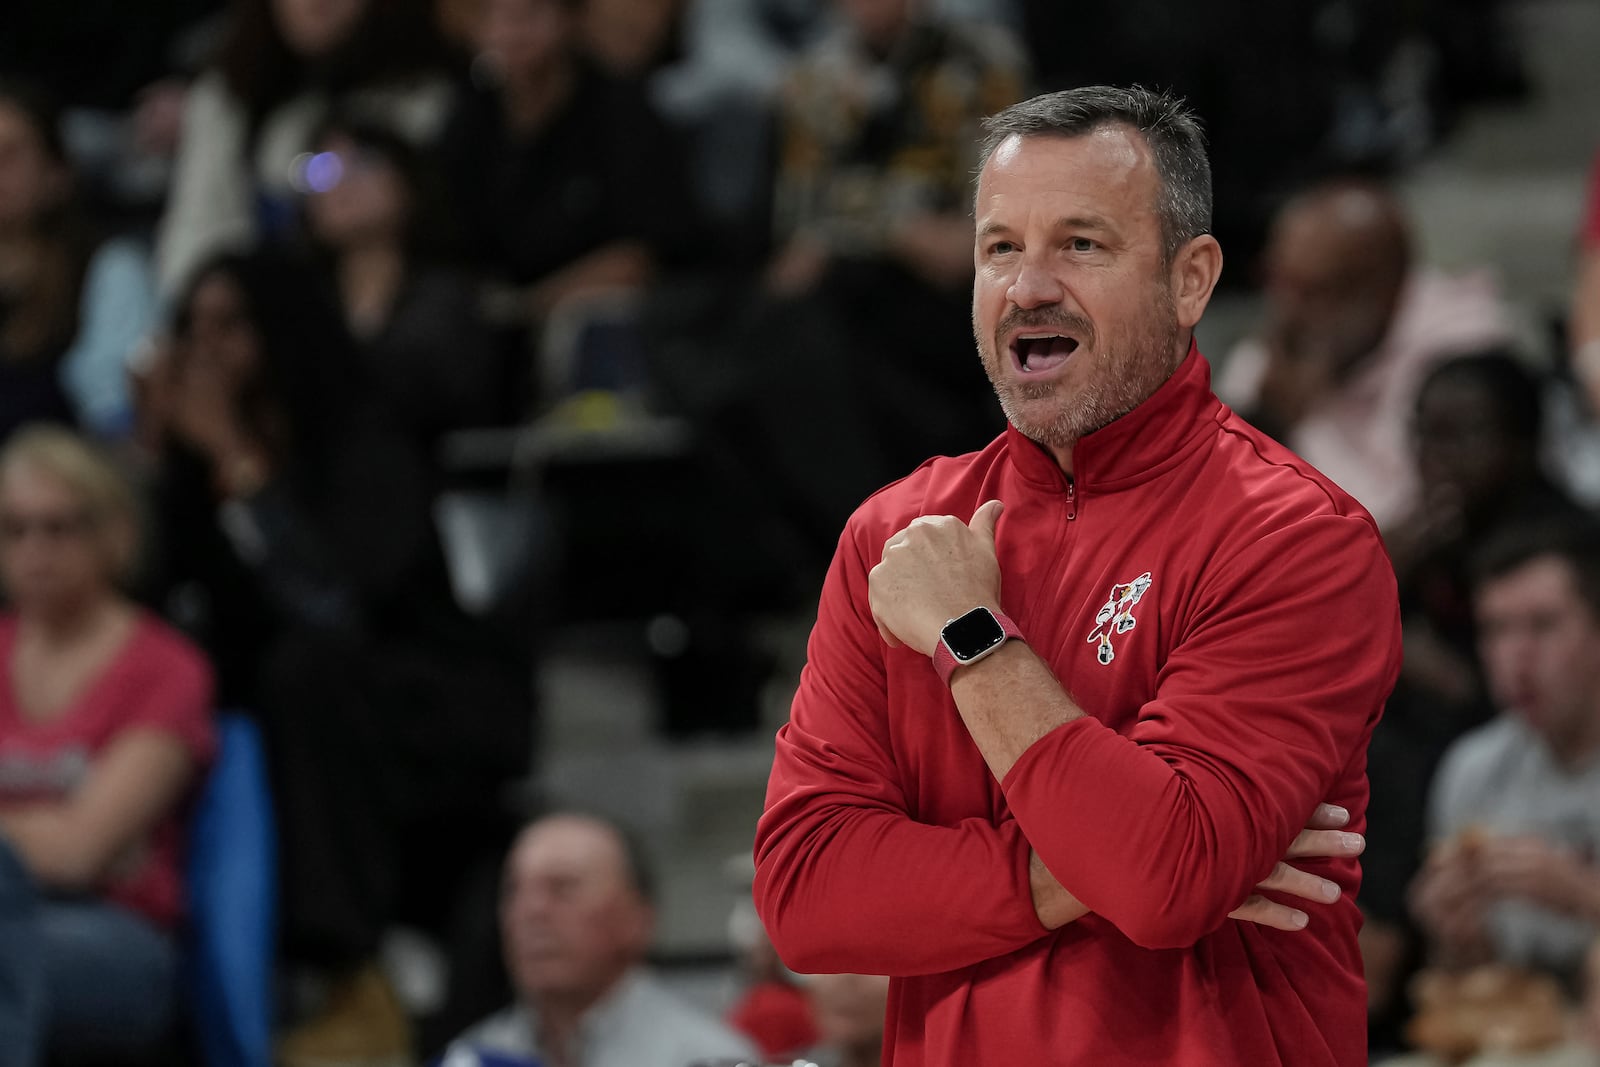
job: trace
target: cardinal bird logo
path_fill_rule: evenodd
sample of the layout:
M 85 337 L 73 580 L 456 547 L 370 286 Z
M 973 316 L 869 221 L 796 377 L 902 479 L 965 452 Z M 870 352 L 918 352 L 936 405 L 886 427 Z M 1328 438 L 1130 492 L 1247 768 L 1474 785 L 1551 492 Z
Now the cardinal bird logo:
M 1153 583 L 1151 573 L 1146 572 L 1129 582 L 1114 585 L 1109 597 L 1096 615 L 1096 627 L 1086 640 L 1097 645 L 1096 656 L 1100 665 L 1109 665 L 1115 657 L 1112 637 L 1132 631 L 1137 623 L 1133 610 Z

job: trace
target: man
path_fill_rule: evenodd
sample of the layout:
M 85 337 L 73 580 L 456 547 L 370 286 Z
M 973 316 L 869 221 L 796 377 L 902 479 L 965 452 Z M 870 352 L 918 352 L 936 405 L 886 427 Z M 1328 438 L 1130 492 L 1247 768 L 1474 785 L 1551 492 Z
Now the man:
M 961 295 L 971 276 L 968 196 L 980 120 L 1023 96 L 1021 48 L 999 27 L 960 26 L 935 14 L 925 0 L 833 0 L 836 26 L 799 56 L 785 81 L 778 109 L 778 156 L 773 185 L 775 250 L 732 348 L 748 381 L 732 407 L 732 431 L 760 474 L 758 486 L 796 527 L 819 574 L 842 523 L 862 497 L 932 452 L 969 450 L 991 437 L 999 425 L 968 355 Z M 835 417 L 818 421 L 813 413 L 825 403 Z
M 1467 965 L 1493 961 L 1545 972 L 1576 986 L 1586 952 L 1600 926 L 1600 700 L 1600 531 L 1587 521 L 1553 519 L 1510 532 L 1485 549 L 1476 591 L 1482 661 L 1502 715 L 1456 741 L 1444 756 L 1430 802 L 1429 829 L 1434 846 L 1412 889 L 1412 908 L 1429 941 L 1430 956 L 1443 965 Z
M 500 914 L 504 956 L 519 1003 L 466 1032 L 445 1054 L 446 1066 L 480 1063 L 480 1055 L 517 1056 L 550 1067 L 682 1067 L 697 1059 L 756 1055 L 751 1044 L 710 1017 L 670 996 L 641 966 L 652 937 L 654 917 L 648 875 L 634 847 L 615 826 L 593 817 L 556 813 L 534 822 L 519 835 L 507 860 Z
M 1405 210 L 1386 187 L 1364 181 L 1342 179 L 1315 186 L 1288 202 L 1274 221 L 1264 254 L 1266 318 L 1258 336 L 1246 340 L 1229 355 L 1217 392 L 1255 424 L 1283 441 L 1358 500 L 1387 529 L 1415 494 L 1416 477 L 1409 450 L 1409 419 L 1419 381 L 1444 356 L 1487 347 L 1510 339 L 1505 310 L 1488 278 L 1480 274 L 1453 278 L 1414 267 Z
M 1396 571 L 1406 648 L 1401 678 L 1368 747 L 1369 822 L 1385 830 L 1363 854 L 1362 906 L 1366 919 L 1361 931 L 1366 977 L 1371 998 L 1374 1048 L 1393 1047 L 1412 1006 L 1403 991 L 1421 939 L 1407 915 L 1407 889 L 1423 862 L 1429 788 L 1448 745 L 1494 715 L 1477 654 L 1470 560 L 1501 531 L 1533 519 L 1583 514 L 1580 507 L 1542 470 L 1543 382 L 1525 362 L 1504 350 L 1453 357 L 1436 365 L 1419 385 L 1411 425 L 1419 487 L 1405 518 L 1385 532 L 1385 542 Z
M 1273 870 L 1321 798 L 1343 806 L 1359 831 L 1365 805 L 1364 746 L 1399 669 L 1400 645 L 1394 580 L 1370 518 L 1343 492 L 1217 402 L 1191 335 L 1221 270 L 1221 253 L 1209 230 L 1209 170 L 1196 120 L 1162 94 L 1094 87 L 1034 98 L 992 118 L 977 191 L 973 322 L 981 357 L 1012 425 L 981 453 L 931 461 L 864 504 L 849 523 L 826 581 L 791 721 L 779 734 L 766 811 L 758 827 L 756 900 L 781 955 L 797 969 L 891 975 L 885 1058 L 897 1067 L 983 1063 L 1347 1066 L 1365 1062 L 1365 1003 L 1356 944 L 1358 867 L 1349 851 L 1310 866 L 1295 890 L 1328 906 L 1271 927 L 1227 918 Z

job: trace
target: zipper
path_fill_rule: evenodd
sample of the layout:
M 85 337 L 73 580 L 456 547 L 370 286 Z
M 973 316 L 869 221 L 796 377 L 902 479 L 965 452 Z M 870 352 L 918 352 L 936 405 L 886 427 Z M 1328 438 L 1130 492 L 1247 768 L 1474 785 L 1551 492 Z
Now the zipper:
M 1077 506 L 1075 482 L 1071 475 L 1066 475 L 1067 520 L 1075 520 L 1077 513 Z

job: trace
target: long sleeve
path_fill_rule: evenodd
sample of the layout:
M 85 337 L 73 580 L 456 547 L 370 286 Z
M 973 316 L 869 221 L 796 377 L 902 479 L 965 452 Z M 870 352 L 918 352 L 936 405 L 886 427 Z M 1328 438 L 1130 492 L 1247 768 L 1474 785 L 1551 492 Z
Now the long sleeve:
M 132 426 L 132 410 L 128 384 L 128 357 L 155 324 L 156 300 L 148 259 L 143 250 L 131 240 L 113 240 L 101 246 L 90 261 L 81 304 L 79 332 L 61 364 L 62 385 L 73 401 L 81 422 L 103 439 L 124 436 Z
M 1340 799 L 1329 791 L 1364 765 L 1364 743 L 1398 674 L 1400 649 L 1395 581 L 1371 526 L 1356 517 L 1327 515 L 1292 523 L 1256 541 L 1216 568 L 1197 590 L 1198 607 L 1160 672 L 1156 693 L 1125 737 L 1087 716 L 1054 730 L 1024 753 L 1002 784 L 1011 810 L 1050 871 L 1079 899 L 1141 946 L 1187 947 L 1219 926 L 1283 854 L 1319 800 L 1364 803 L 1365 796 Z
M 755 896 L 758 909 L 778 952 L 790 966 L 803 971 L 920 974 L 955 969 L 1008 953 L 1047 934 L 1033 910 L 1028 871 L 1030 848 L 1015 820 L 965 819 L 950 827 L 920 823 L 911 816 L 890 745 L 883 644 L 867 609 L 867 571 L 854 524 L 843 538 L 825 583 L 805 668 L 789 722 L 779 733 L 766 810 L 757 827 Z
M 197 80 L 189 94 L 175 169 L 166 209 L 158 229 L 156 259 L 159 290 L 164 301 L 172 301 L 194 271 L 213 253 L 247 245 L 254 236 L 255 227 L 251 197 L 252 183 L 245 154 L 246 117 L 237 101 L 231 96 L 220 75 L 213 71 Z
M 337 440 L 327 459 L 326 485 L 312 506 L 280 478 L 249 498 L 224 504 L 221 522 L 238 556 L 255 572 L 263 597 L 287 619 L 314 628 L 352 633 L 393 623 L 399 605 L 408 599 L 432 555 L 427 476 L 421 460 L 405 438 L 384 428 L 368 429 L 360 415 L 350 416 L 355 426 Z

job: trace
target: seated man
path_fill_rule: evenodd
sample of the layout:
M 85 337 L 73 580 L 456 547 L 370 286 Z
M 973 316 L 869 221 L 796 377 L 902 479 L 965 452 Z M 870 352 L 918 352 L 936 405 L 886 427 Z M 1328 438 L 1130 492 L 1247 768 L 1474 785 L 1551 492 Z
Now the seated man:
M 671 996 L 641 968 L 655 926 L 650 877 L 637 850 L 620 829 L 600 819 L 576 814 L 551 814 L 531 824 L 516 839 L 505 868 L 500 913 L 503 952 L 518 1002 L 469 1030 L 448 1048 L 443 1065 L 519 1062 L 537 1063 L 548 1067 L 682 1067 L 698 1059 L 758 1055 L 750 1043 L 705 1014 Z
M 1600 532 L 1588 521 L 1554 520 L 1517 529 L 1490 545 L 1481 560 L 1475 588 L 1482 656 L 1491 689 L 1504 712 L 1495 720 L 1460 738 L 1446 753 L 1434 786 L 1429 813 L 1431 855 L 1411 889 L 1412 909 L 1428 939 L 1433 960 L 1447 969 L 1494 962 L 1552 976 L 1575 989 L 1589 946 L 1600 931 L 1600 869 L 1594 862 L 1600 846 Z
M 1257 334 L 1238 345 L 1224 362 L 1216 393 L 1253 423 L 1284 443 L 1358 500 L 1386 530 L 1414 495 L 1416 479 L 1407 431 L 1418 385 L 1431 366 L 1447 355 L 1480 349 L 1509 340 L 1505 311 L 1488 277 L 1476 274 L 1453 278 L 1419 268 L 1414 262 L 1404 207 L 1381 185 L 1341 179 L 1309 189 L 1288 202 L 1275 218 L 1264 254 L 1266 315 Z

